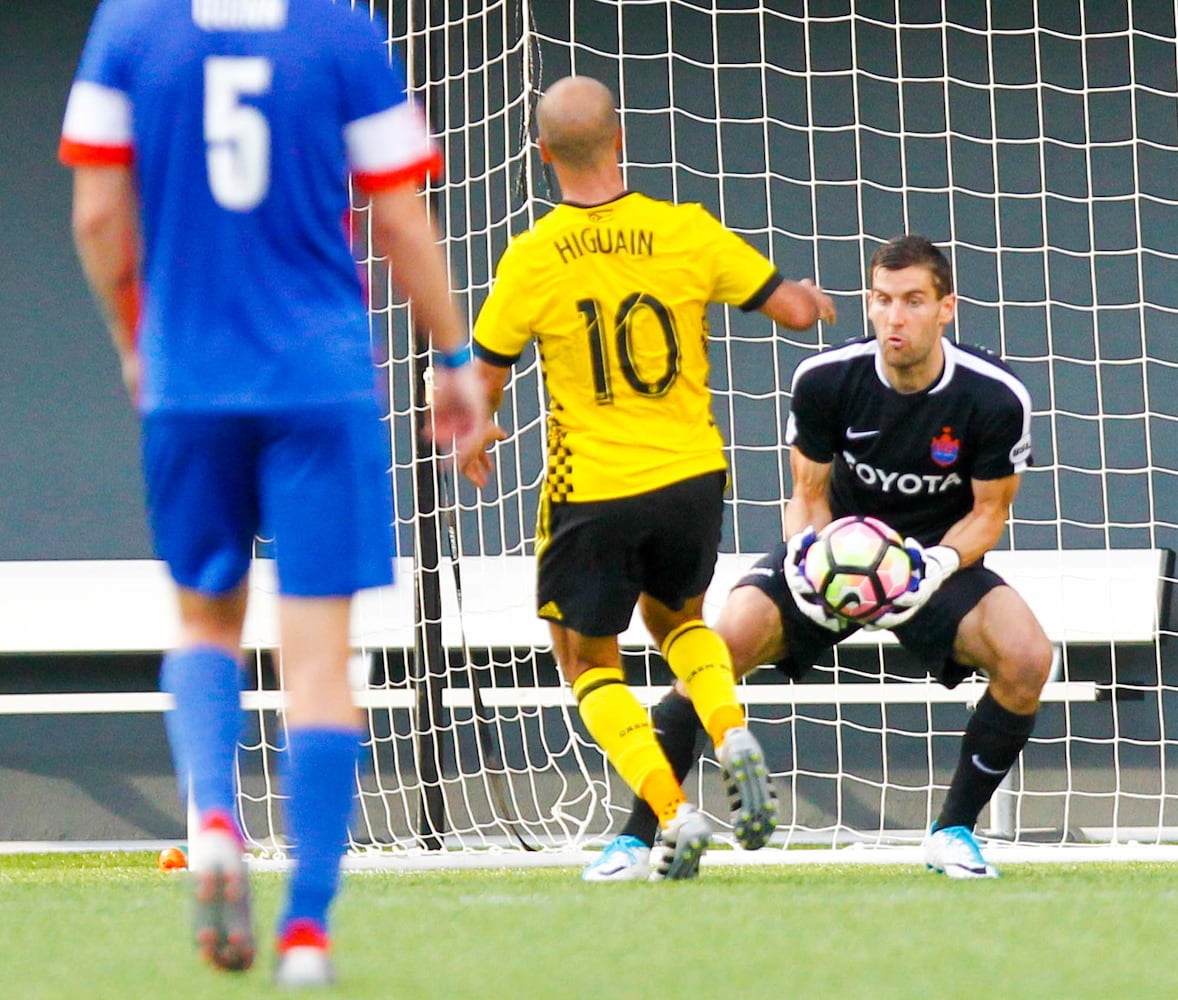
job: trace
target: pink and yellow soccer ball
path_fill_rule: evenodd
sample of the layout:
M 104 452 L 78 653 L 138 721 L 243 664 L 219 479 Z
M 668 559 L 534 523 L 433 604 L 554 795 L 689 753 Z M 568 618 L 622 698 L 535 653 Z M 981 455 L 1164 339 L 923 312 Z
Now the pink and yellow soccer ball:
M 872 517 L 848 516 L 833 521 L 820 532 L 805 554 L 802 568 L 807 579 L 830 612 L 847 622 L 861 625 L 871 622 L 892 609 L 892 601 L 908 590 L 913 577 L 912 561 L 901 536 L 884 522 Z

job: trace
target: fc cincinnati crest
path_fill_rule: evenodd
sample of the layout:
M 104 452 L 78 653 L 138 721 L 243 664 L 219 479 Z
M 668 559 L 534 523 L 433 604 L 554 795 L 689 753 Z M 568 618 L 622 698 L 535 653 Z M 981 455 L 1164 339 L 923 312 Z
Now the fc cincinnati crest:
M 952 465 L 958 458 L 960 447 L 960 441 L 952 436 L 950 427 L 943 427 L 942 432 L 938 437 L 934 437 L 931 442 L 931 458 L 938 465 L 944 467 Z

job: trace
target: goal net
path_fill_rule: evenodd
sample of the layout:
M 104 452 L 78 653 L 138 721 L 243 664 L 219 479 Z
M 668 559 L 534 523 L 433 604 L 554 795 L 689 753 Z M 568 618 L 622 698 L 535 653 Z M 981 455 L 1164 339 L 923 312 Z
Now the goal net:
M 1059 654 L 1056 674 L 1023 761 L 982 819 L 982 829 L 1014 842 L 1161 842 L 1178 826 L 1178 783 L 1171 781 L 1178 690 L 1168 608 L 1178 517 L 1178 210 L 1175 9 L 1134 0 L 1008 5 L 817 0 L 571 0 L 566 4 L 505 0 L 476 4 L 395 1 L 381 8 L 446 157 L 448 177 L 432 192 L 458 294 L 471 317 L 478 313 L 507 240 L 543 215 L 559 196 L 537 157 L 532 116 L 537 94 L 566 73 L 592 74 L 612 86 L 621 104 L 627 184 L 656 197 L 700 202 L 774 260 L 787 277 L 814 277 L 837 301 L 839 325 L 785 334 L 758 314 L 710 313 L 715 415 L 728 443 L 732 495 L 717 583 L 708 596 L 711 616 L 741 568 L 779 540 L 790 475 L 783 437 L 791 371 L 806 356 L 864 330 L 864 262 L 881 242 L 904 231 L 923 233 L 952 253 L 961 303 L 952 335 L 1002 354 L 1028 385 L 1034 402 L 1034 454 L 998 557 L 1039 599 Z M 616 832 L 630 799 L 581 725 L 534 610 L 532 557 L 536 504 L 545 464 L 542 386 L 533 352 L 520 359 L 499 417 L 511 436 L 497 450 L 494 483 L 481 494 L 453 481 L 414 446 L 423 359 L 411 346 L 411 315 L 389 295 L 381 262 L 367 255 L 361 211 L 356 251 L 373 291 L 374 340 L 384 365 L 400 547 L 406 563 L 395 601 L 406 622 L 401 647 L 373 636 L 359 652 L 370 731 L 360 772 L 353 846 L 403 853 L 430 848 L 560 849 L 601 843 Z M 778 844 L 913 843 L 937 813 L 980 682 L 948 693 L 930 683 L 893 643 L 844 645 L 795 686 L 766 666 L 743 685 L 753 725 L 767 751 L 782 804 Z M 280 714 L 259 708 L 242 760 L 243 820 L 255 844 L 281 845 L 275 765 L 284 742 Z M 671 674 L 635 625 L 623 637 L 627 678 L 650 704 L 667 688 Z M 707 755 L 688 788 L 726 834 L 727 812 L 714 759 Z

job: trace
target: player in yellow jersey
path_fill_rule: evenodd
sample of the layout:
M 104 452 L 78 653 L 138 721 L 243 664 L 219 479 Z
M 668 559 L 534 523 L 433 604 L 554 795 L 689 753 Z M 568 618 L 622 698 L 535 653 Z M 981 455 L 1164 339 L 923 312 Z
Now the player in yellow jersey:
M 675 205 L 626 190 L 618 161 L 621 139 L 619 119 L 609 88 L 588 77 L 566 77 L 547 90 L 537 107 L 541 157 L 555 170 L 564 201 L 532 228 L 514 239 L 499 262 L 494 286 L 476 322 L 473 347 L 492 410 L 498 408 L 511 367 L 535 338 L 549 398 L 547 471 L 537 524 L 537 614 L 550 622 L 556 658 L 578 701 L 581 718 L 622 778 L 651 806 L 661 825 L 661 849 L 651 855 L 651 878 L 693 878 L 712 835 L 709 823 L 687 800 L 655 736 L 647 713 L 625 684 L 617 637 L 628 626 L 635 604 L 673 673 L 682 680 L 726 774 L 737 840 L 749 850 L 763 846 L 776 826 L 776 802 L 760 748 L 737 701 L 729 648 L 702 620 L 703 597 L 712 576 L 721 535 L 726 469 L 722 438 L 712 419 L 707 357 L 707 304 L 717 302 L 762 312 L 792 330 L 835 319 L 832 301 L 812 283 L 784 281 L 771 262 L 696 204 Z M 486 451 L 462 469 L 481 488 L 492 468 Z M 487 444 L 505 436 L 497 427 Z

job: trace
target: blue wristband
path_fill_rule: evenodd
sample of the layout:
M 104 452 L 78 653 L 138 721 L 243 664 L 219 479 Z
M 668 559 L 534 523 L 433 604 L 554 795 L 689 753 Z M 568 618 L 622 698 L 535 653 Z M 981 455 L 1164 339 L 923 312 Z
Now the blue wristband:
M 470 362 L 472 358 L 472 351 L 469 343 L 465 343 L 453 352 L 448 352 L 440 350 L 436 351 L 436 361 L 442 367 L 451 370 L 461 368 Z

